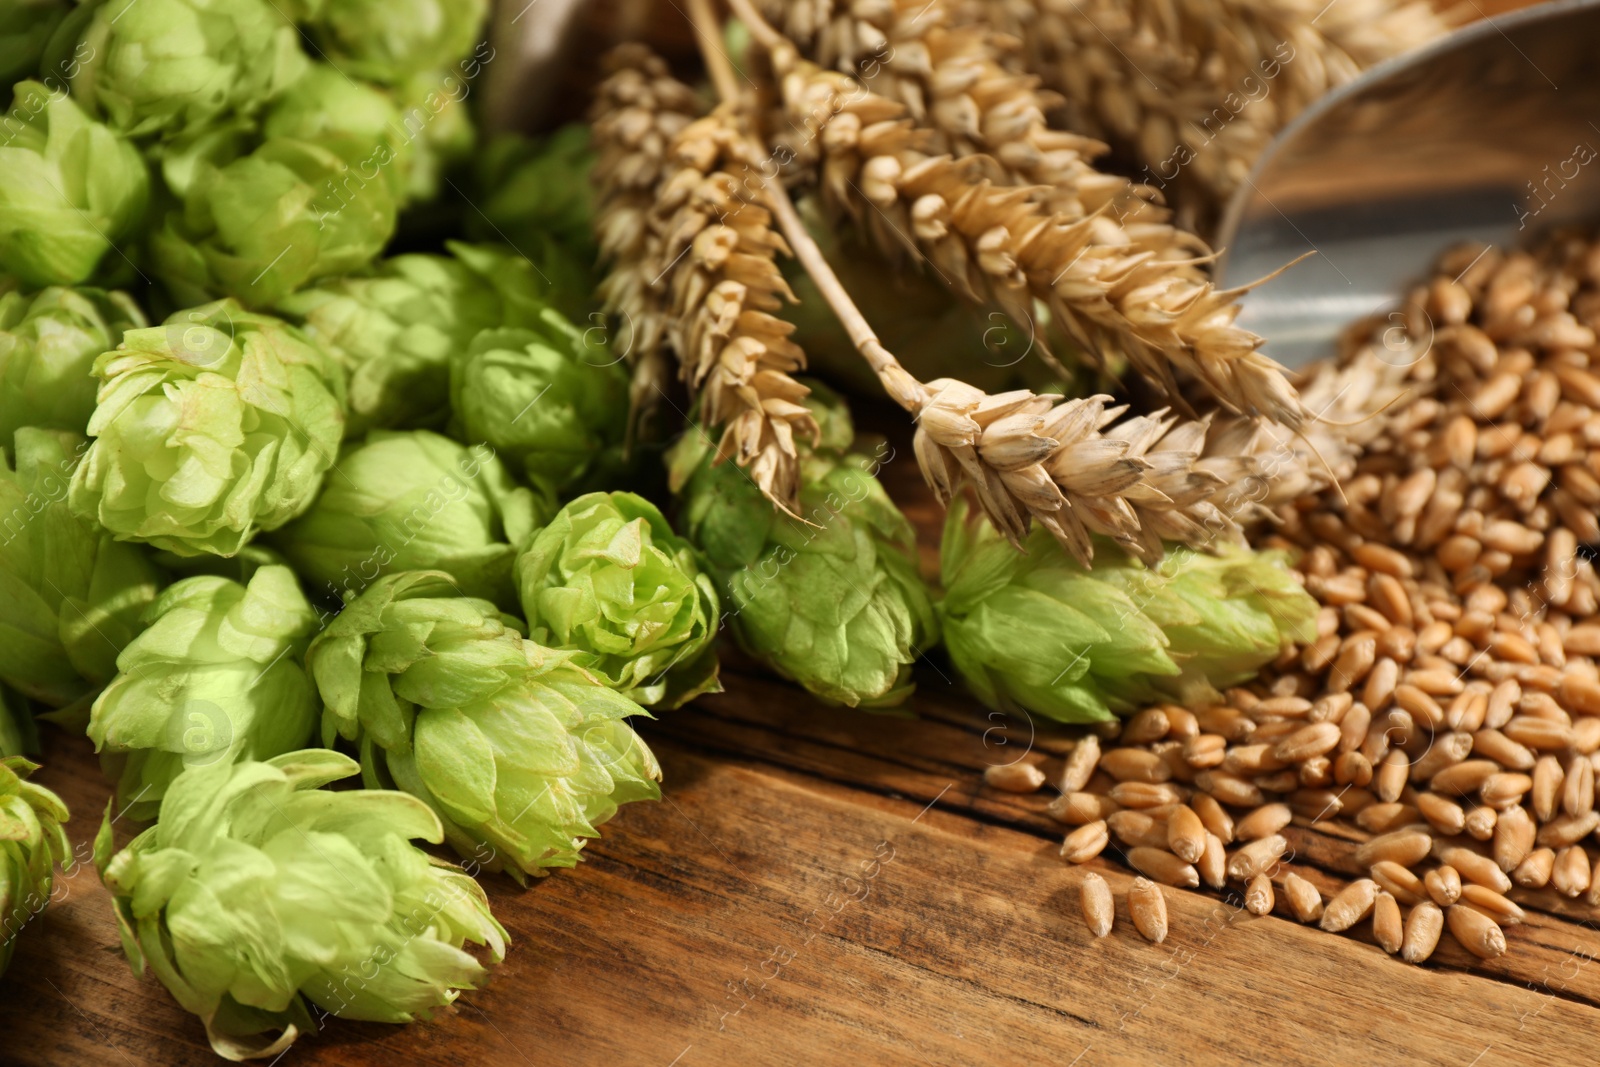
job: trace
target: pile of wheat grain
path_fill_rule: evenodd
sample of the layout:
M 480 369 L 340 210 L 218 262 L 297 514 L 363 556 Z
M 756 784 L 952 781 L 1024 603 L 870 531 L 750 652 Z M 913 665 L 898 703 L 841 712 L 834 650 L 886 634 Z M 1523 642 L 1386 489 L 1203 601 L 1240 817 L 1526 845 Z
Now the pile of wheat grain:
M 1582 547 L 1600 542 L 1600 376 L 1592 366 L 1600 320 L 1600 244 L 1561 235 L 1532 254 L 1465 248 L 1443 258 L 1436 279 L 1412 293 L 1405 307 L 1414 388 L 1362 456 L 1344 489 L 1307 498 L 1261 543 L 1298 549 L 1306 589 L 1323 604 L 1315 643 L 1287 651 L 1257 683 L 1228 692 L 1223 703 L 1193 711 L 1169 705 L 1144 710 L 1116 727 L 1114 748 L 1090 734 L 1068 754 L 1049 813 L 1070 826 L 1061 855 L 1082 864 L 1116 841 L 1127 864 L 1157 882 L 1180 887 L 1243 888 L 1246 907 L 1343 932 L 1369 920 L 1378 945 L 1415 963 L 1429 958 L 1443 929 L 1481 958 L 1505 952 L 1504 929 L 1552 892 L 1600 905 L 1595 776 L 1600 763 L 1599 579 Z M 1368 873 L 1328 900 L 1285 863 L 1291 822 L 1359 841 L 1354 860 Z M 1043 771 L 1021 763 L 988 775 L 997 788 L 1038 789 Z M 1107 901 L 1092 880 L 1083 885 L 1085 915 L 1097 935 L 1109 929 Z

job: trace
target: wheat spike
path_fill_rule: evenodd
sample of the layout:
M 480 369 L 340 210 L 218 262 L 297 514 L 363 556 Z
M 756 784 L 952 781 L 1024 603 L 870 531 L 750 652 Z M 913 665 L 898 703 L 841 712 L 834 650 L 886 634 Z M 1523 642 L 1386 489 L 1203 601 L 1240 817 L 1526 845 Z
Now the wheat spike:
M 804 352 L 789 338 L 795 327 L 772 314 L 795 298 L 777 266 L 777 256 L 791 254 L 765 206 L 766 184 L 750 156 L 748 135 L 740 127 L 734 105 L 725 105 L 679 130 L 668 150 L 668 165 L 647 225 L 663 239 L 650 268 L 670 282 L 671 310 L 666 337 L 678 356 L 680 375 L 696 396 L 702 424 L 722 428 L 717 460 L 735 459 L 774 503 L 793 512 L 799 489 L 796 436 L 815 439 L 819 428 L 802 401 L 809 391 L 790 376 L 805 366 Z
M 665 63 L 641 44 L 623 44 L 612 50 L 603 60 L 607 76 L 597 90 L 590 116 L 595 162 L 592 174 L 597 189 L 596 232 L 602 261 L 610 268 L 598 291 L 608 313 L 620 318 L 633 375 L 630 390 L 630 438 L 662 395 L 662 387 L 671 379 L 670 360 L 664 348 L 670 300 L 660 277 L 650 271 L 660 260 L 662 236 L 646 224 L 668 163 L 668 150 L 675 137 L 701 112 L 693 90 L 671 77 Z
M 996 27 L 1024 43 L 1025 65 L 1067 100 L 1072 127 L 1104 138 L 1145 165 L 1139 180 L 1156 187 L 1181 206 L 1189 224 L 1204 232 L 1272 137 L 1313 100 L 1377 62 L 1409 50 L 1446 32 L 1450 22 L 1421 0 L 1257 0 L 959 0 L 957 20 Z
M 885 248 L 902 248 L 924 258 L 947 284 L 972 300 L 996 304 L 1019 322 L 1031 321 L 1034 300 L 1042 303 L 1080 345 L 1103 358 L 1121 356 L 1187 410 L 1178 376 L 1199 382 L 1227 411 L 1263 416 L 1298 430 L 1306 413 L 1281 367 L 1259 351 L 1260 338 L 1236 325 L 1236 292 L 1216 290 L 1207 280 L 1132 243 L 1126 230 L 1104 212 L 1075 219 L 1049 212 L 1028 187 L 999 185 L 985 175 L 987 158 L 935 155 L 932 134 L 910 119 L 902 105 L 869 91 L 854 79 L 801 59 L 780 38 L 770 51 L 778 73 L 787 127 L 773 136 L 797 160 L 819 164 L 824 200 L 838 212 L 854 218 Z

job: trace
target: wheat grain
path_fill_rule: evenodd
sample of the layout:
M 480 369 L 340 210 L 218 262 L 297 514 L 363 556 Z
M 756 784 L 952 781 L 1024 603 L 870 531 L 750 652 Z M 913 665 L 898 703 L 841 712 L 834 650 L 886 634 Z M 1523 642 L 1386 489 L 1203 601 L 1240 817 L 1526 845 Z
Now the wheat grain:
M 1182 888 L 1197 888 L 1200 883 L 1199 874 L 1193 865 L 1185 862 L 1161 847 L 1135 846 L 1127 850 L 1126 857 L 1130 866 L 1158 882 Z
M 1511 878 L 1516 885 L 1523 888 L 1542 888 L 1549 884 L 1552 876 L 1556 854 L 1552 848 L 1542 847 L 1529 852 L 1511 873 Z
M 1244 897 L 1246 909 L 1252 914 L 1260 916 L 1270 914 L 1274 907 L 1275 899 L 1273 884 L 1266 874 L 1258 873 L 1250 879 Z
M 1378 892 L 1376 884 L 1370 879 L 1359 879 L 1349 884 L 1327 903 L 1320 921 L 1321 929 L 1331 932 L 1341 932 L 1350 928 L 1364 919 L 1370 914 Z
M 1097 938 L 1106 936 L 1112 930 L 1114 922 L 1114 904 L 1110 888 L 1104 878 L 1096 872 L 1085 872 L 1080 888 L 1080 904 L 1085 921 L 1092 934 Z
M 1108 843 L 1108 823 L 1102 819 L 1079 827 L 1066 835 L 1060 850 L 1061 857 L 1069 863 L 1080 864 L 1087 862 L 1100 854 Z
M 1460 897 L 1462 885 L 1459 874 L 1454 867 L 1445 864 L 1428 871 L 1424 878 L 1424 884 L 1430 899 L 1441 908 L 1454 904 Z
M 1491 860 L 1462 846 L 1445 845 L 1437 850 L 1436 857 L 1441 863 L 1453 867 L 1463 879 L 1502 893 L 1511 887 L 1510 878 Z
M 1288 850 L 1287 839 L 1280 834 L 1274 834 L 1248 843 L 1237 849 L 1229 856 L 1226 869 L 1229 877 L 1241 881 L 1247 881 L 1259 873 L 1270 873 Z
M 1369 875 L 1378 886 L 1404 905 L 1415 905 L 1427 896 L 1422 880 L 1404 865 L 1392 861 L 1384 860 L 1373 864 L 1369 870 Z
M 1098 737 L 1088 734 L 1078 740 L 1076 745 L 1066 758 L 1059 784 L 1060 791 L 1064 794 L 1080 791 L 1085 787 L 1098 765 L 1101 751 Z
M 1216 834 L 1208 832 L 1205 836 L 1205 841 L 1202 854 L 1195 864 L 1197 870 L 1205 884 L 1213 889 L 1221 889 L 1225 886 L 1227 878 L 1226 864 L 1227 858 L 1223 842 Z
M 1127 900 L 1130 916 L 1139 932 L 1149 941 L 1159 944 L 1165 940 L 1168 930 L 1168 920 L 1165 898 L 1159 885 L 1141 877 L 1134 879 L 1128 890 Z
M 1575 844 L 1582 840 L 1600 826 L 1600 814 L 1592 811 L 1582 816 L 1557 815 L 1539 828 L 1536 838 L 1538 844 L 1545 847 L 1560 848 Z
M 985 783 L 991 787 L 1008 793 L 1026 794 L 1038 791 L 1046 781 L 1046 777 L 1042 770 L 1035 764 L 1026 760 L 1020 760 L 1011 763 L 986 766 L 983 776 Z
M 1167 823 L 1167 846 L 1173 854 L 1183 861 L 1194 864 L 1200 861 L 1205 852 L 1207 831 L 1199 816 L 1188 806 L 1181 805 L 1174 810 Z
M 1165 782 L 1171 778 L 1170 768 L 1157 754 L 1141 748 L 1124 747 L 1107 751 L 1099 760 L 1099 768 L 1119 782 L 1132 781 L 1154 783 Z
M 1312 884 L 1296 873 L 1290 872 L 1285 876 L 1282 885 L 1284 895 L 1295 918 L 1302 923 L 1317 922 L 1323 914 L 1323 904 L 1320 893 Z
M 1509 873 L 1518 867 L 1535 845 L 1536 826 L 1525 808 L 1518 804 L 1504 811 L 1496 823 L 1493 840 L 1493 853 L 1495 860 L 1503 871 Z
M 1453 937 L 1469 951 L 1480 958 L 1489 959 L 1503 954 L 1507 947 L 1503 931 L 1493 920 L 1483 913 L 1463 904 L 1456 904 L 1446 909 L 1445 916 L 1448 927 Z
M 1155 818 L 1148 811 L 1131 809 L 1114 813 L 1106 818 L 1111 831 L 1123 845 L 1130 847 L 1166 848 L 1169 838 L 1167 820 Z
M 1556 854 L 1551 870 L 1549 882 L 1557 891 L 1568 897 L 1577 898 L 1590 889 L 1591 864 L 1583 848 L 1577 844 L 1562 849 Z
M 1522 909 L 1502 894 L 1476 884 L 1467 883 L 1462 886 L 1459 903 L 1483 912 L 1502 926 L 1518 924 L 1524 921 L 1526 916 Z
M 1406 867 L 1416 864 L 1428 856 L 1434 841 L 1428 834 L 1414 830 L 1399 830 L 1376 837 L 1359 847 L 1353 856 L 1355 864 L 1366 867 L 1385 860 Z
M 1403 959 L 1412 963 L 1422 963 L 1431 956 L 1436 947 L 1444 926 L 1444 915 L 1440 905 L 1430 901 L 1421 903 L 1414 907 L 1407 917 L 1400 952 Z
M 1293 814 L 1285 803 L 1265 804 L 1252 811 L 1238 820 L 1235 826 L 1235 838 L 1241 841 L 1253 841 L 1276 834 L 1289 824 Z
M 1402 916 L 1399 905 L 1395 897 L 1388 892 L 1380 890 L 1376 893 L 1373 905 L 1372 924 L 1374 937 L 1380 947 L 1390 954 L 1395 954 L 1401 949 L 1404 935 Z

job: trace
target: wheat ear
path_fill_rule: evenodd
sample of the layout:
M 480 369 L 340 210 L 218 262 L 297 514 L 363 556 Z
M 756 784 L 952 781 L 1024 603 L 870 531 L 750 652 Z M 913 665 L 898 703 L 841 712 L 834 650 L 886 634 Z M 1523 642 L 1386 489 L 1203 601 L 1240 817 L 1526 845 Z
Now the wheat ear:
M 972 299 L 996 304 L 1018 321 L 1031 321 L 1035 300 L 1044 305 L 1081 346 L 1103 358 L 1122 357 L 1165 390 L 1172 403 L 1188 411 L 1178 376 L 1198 382 L 1227 410 L 1242 415 L 1260 415 L 1298 430 L 1306 413 L 1281 367 L 1259 351 L 1260 338 L 1236 325 L 1238 291 L 1219 291 L 1203 278 L 1172 269 L 1173 263 L 1130 246 L 1115 220 L 1102 213 L 1074 220 L 1048 212 L 1028 188 L 997 185 L 985 175 L 985 157 L 958 159 L 931 153 L 930 133 L 909 119 L 903 106 L 868 90 L 854 78 L 800 59 L 790 41 L 764 24 L 747 0 L 730 0 L 735 12 L 753 24 L 754 36 L 766 49 L 778 79 L 786 127 L 773 135 L 787 154 L 819 165 L 823 198 L 838 212 L 854 219 L 883 246 L 903 248 L 923 257 L 949 286 Z
M 1145 166 L 1138 179 L 1156 187 L 1181 206 L 1189 224 L 1204 232 L 1273 136 L 1312 101 L 1372 65 L 1443 35 L 1451 22 L 1420 0 L 1144 0 L 963 0 L 955 6 L 958 20 L 999 29 L 1023 42 L 1026 65 L 1066 100 L 1073 128 L 1101 136 Z
M 633 370 L 630 392 L 629 440 L 633 439 L 647 415 L 659 401 L 671 376 L 671 360 L 664 348 L 669 314 L 669 297 L 654 270 L 661 257 L 662 236 L 646 224 L 668 164 L 669 148 L 678 134 L 702 111 L 692 89 L 671 77 L 665 63 L 642 44 L 622 44 L 608 53 L 603 62 L 607 75 L 598 88 L 590 114 L 595 163 L 592 174 L 597 189 L 595 227 L 602 261 L 609 269 L 598 290 L 606 310 L 620 320 L 627 357 Z

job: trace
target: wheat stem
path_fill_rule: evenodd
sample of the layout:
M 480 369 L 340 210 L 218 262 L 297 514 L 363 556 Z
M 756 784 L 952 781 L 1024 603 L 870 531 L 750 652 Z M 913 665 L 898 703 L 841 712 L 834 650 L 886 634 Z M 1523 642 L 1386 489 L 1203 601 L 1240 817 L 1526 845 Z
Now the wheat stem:
M 887 350 L 826 259 L 819 246 L 806 229 L 786 190 L 779 183 L 762 181 L 763 198 L 793 252 L 837 318 L 856 349 L 869 364 L 893 400 L 915 415 L 927 397 L 926 389 Z M 793 47 L 745 0 L 728 0 L 735 15 L 747 23 L 753 37 L 767 49 Z M 709 63 L 711 54 L 719 54 L 713 33 L 697 24 L 700 49 Z M 691 19 L 710 17 L 708 0 L 692 0 Z M 718 88 L 725 101 L 735 103 L 736 87 L 730 89 L 718 81 Z M 757 159 L 762 151 L 752 142 Z
M 720 97 L 725 101 L 735 103 L 740 94 L 736 73 L 731 61 L 718 42 L 717 28 L 719 24 L 708 0 L 688 0 L 688 9 L 687 17 L 696 35 L 697 43 L 708 73 Z

